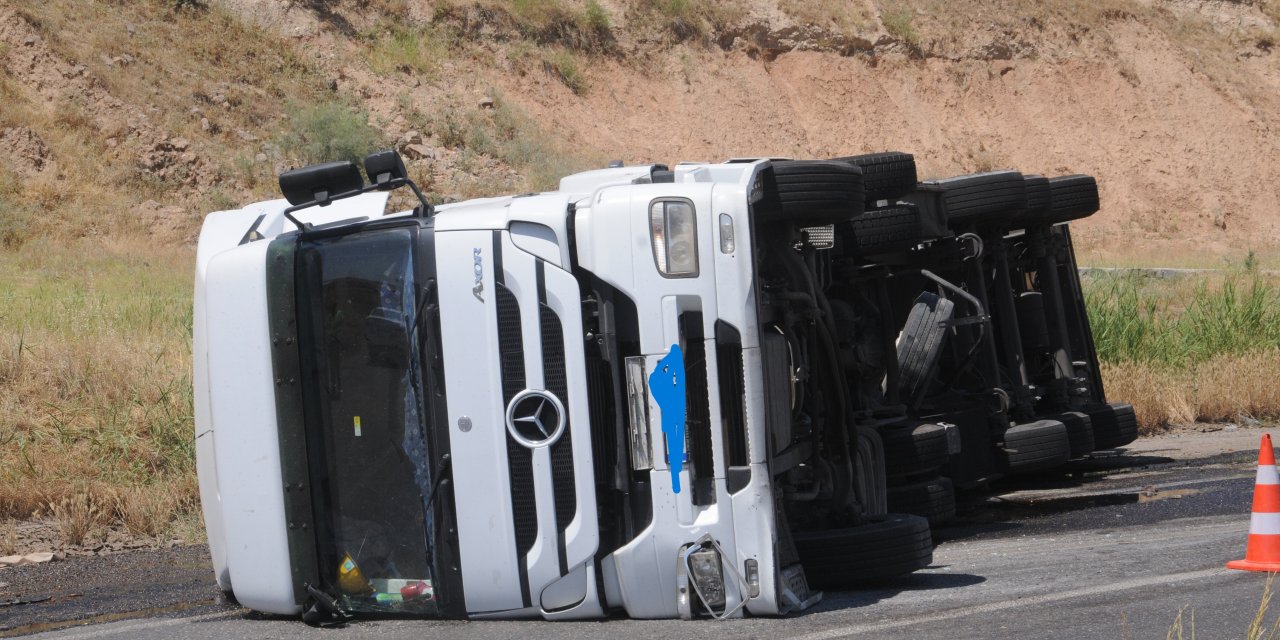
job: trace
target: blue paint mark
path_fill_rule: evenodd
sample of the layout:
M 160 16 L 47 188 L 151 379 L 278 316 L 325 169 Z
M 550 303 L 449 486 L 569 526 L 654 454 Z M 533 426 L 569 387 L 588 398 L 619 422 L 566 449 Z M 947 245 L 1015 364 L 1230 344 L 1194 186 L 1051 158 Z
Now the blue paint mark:
M 678 344 L 673 344 L 668 354 L 662 358 L 648 380 L 650 390 L 661 412 L 662 430 L 666 437 L 667 451 L 667 460 L 672 479 L 674 493 L 680 493 L 681 489 L 679 476 L 686 458 L 684 448 L 685 438 L 686 416 L 685 371 L 682 351 Z

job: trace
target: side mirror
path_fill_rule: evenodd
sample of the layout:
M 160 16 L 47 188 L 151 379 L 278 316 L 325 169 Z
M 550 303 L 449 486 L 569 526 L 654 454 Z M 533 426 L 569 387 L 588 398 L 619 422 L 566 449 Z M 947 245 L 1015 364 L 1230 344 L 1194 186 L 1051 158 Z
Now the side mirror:
M 408 179 L 407 170 L 400 155 L 393 149 L 386 149 L 369 154 L 364 160 L 364 168 L 371 184 L 375 185 L 380 190 L 390 190 L 403 184 Z
M 305 167 L 284 172 L 279 177 L 279 184 L 282 194 L 291 205 L 295 206 L 314 202 L 321 206 L 327 206 L 334 197 L 361 189 L 365 184 L 358 168 L 351 161 L 337 161 Z
M 335 200 L 357 196 L 374 190 L 389 191 L 408 185 L 421 204 L 414 209 L 416 217 L 430 217 L 434 210 L 423 193 L 408 177 L 406 168 L 401 158 L 394 150 L 389 149 L 370 154 L 364 160 L 364 166 L 372 184 L 366 186 L 359 168 L 352 161 L 340 161 L 314 165 L 284 172 L 279 177 L 279 187 L 290 206 L 283 211 L 283 215 L 302 231 L 312 229 L 310 224 L 301 221 L 292 213 L 313 206 L 327 206 Z

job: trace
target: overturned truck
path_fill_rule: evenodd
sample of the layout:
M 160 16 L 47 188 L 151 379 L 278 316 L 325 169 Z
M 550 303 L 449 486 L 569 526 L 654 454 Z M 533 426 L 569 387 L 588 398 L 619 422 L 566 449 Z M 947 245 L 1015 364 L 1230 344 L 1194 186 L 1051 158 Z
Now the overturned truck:
M 907 575 L 931 562 L 931 529 L 955 514 L 955 494 L 1002 476 L 1050 469 L 1136 438 L 1133 409 L 1104 396 L 1067 223 L 1098 210 L 1097 182 L 1083 175 L 1048 178 L 1004 170 L 919 183 L 911 154 L 884 153 L 827 160 L 739 159 L 717 164 L 618 166 L 564 177 L 557 191 L 431 205 L 410 181 L 398 156 L 389 150 L 366 158 L 365 175 L 351 162 L 328 163 L 281 174 L 282 199 L 208 215 L 199 239 L 194 317 L 194 373 L 199 481 L 217 583 L 247 608 L 323 621 L 361 613 L 463 618 L 593 619 L 619 610 L 638 618 L 780 615 L 810 607 L 822 592 Z M 419 197 L 412 210 L 385 214 L 389 192 L 405 186 Z

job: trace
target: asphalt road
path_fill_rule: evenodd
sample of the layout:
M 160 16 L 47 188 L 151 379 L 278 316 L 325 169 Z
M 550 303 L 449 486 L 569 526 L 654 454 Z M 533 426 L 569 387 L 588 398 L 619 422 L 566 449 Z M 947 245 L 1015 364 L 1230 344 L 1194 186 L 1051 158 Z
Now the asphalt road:
M 1256 453 L 1243 452 L 1190 461 L 1176 461 L 1156 456 L 1128 458 L 1140 466 L 1100 476 L 1097 468 L 1126 462 L 1101 460 L 1082 478 L 1052 476 L 1020 483 L 1020 490 L 976 501 L 962 523 L 940 531 L 932 567 L 879 589 L 831 593 L 813 611 L 783 619 L 747 619 L 724 622 L 636 621 L 622 619 L 585 623 L 413 621 L 395 620 L 361 621 L 342 629 L 314 630 L 296 621 L 258 615 L 230 605 L 214 603 L 207 573 L 187 583 L 186 572 L 144 571 L 122 576 L 142 598 L 127 598 L 127 588 L 29 605 L 32 617 L 42 608 L 77 606 L 97 598 L 95 624 L 54 630 L 42 624 L 10 623 L 0 611 L 0 635 L 44 632 L 37 636 L 64 640 L 256 637 L 261 638 L 581 638 L 658 639 L 719 637 L 821 640 L 841 638 L 1164 638 L 1181 610 L 1186 635 L 1206 638 L 1243 638 L 1260 602 L 1266 575 L 1226 570 L 1223 563 L 1243 556 Z M 140 614 L 109 613 L 141 605 L 153 608 Z M 110 622 L 112 615 L 139 615 Z M 1266 617 L 1275 622 L 1279 608 Z

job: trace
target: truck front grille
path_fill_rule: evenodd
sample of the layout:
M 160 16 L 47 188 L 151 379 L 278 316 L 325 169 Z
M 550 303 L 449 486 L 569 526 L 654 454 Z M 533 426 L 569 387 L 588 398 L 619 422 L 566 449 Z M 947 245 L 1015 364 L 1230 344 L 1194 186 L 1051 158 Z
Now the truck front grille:
M 516 545 L 520 561 L 520 584 L 525 606 L 530 606 L 531 602 L 526 565 L 527 556 L 537 538 L 538 528 L 531 451 L 520 444 L 508 433 L 506 440 L 508 467 Z M 497 283 L 495 302 L 497 317 L 504 408 L 526 386 L 524 355 L 519 303 L 515 296 L 502 283 Z
M 559 575 L 567 575 L 570 569 L 566 545 L 566 531 L 579 510 L 569 409 L 573 405 L 566 359 L 566 336 L 562 319 L 548 302 L 546 263 L 539 259 L 529 262 L 508 254 L 509 263 L 504 265 L 502 235 L 495 232 L 493 251 L 495 279 L 494 303 L 497 322 L 503 408 L 509 407 L 515 398 L 528 389 L 541 389 L 558 398 L 565 409 L 565 425 L 557 440 L 547 448 L 531 448 L 508 432 L 506 438 L 513 532 L 519 563 L 520 588 L 525 607 L 531 606 L 538 595 L 530 589 L 530 552 L 536 544 L 545 549 L 552 544 L 556 549 Z M 506 280 L 515 273 L 529 273 L 533 281 L 520 281 L 521 287 L 508 287 Z M 553 515 L 555 528 L 539 529 L 539 509 L 544 523 Z M 527 326 L 531 322 L 536 323 L 537 337 L 532 338 Z M 525 294 L 532 293 L 530 284 L 536 285 L 536 299 Z M 548 478 L 551 496 L 545 495 Z M 539 361 L 531 361 L 526 353 L 532 354 Z M 544 494 L 539 496 L 538 487 L 543 487 Z M 537 313 L 528 313 L 531 306 Z
M 563 576 L 568 573 L 565 545 L 565 531 L 577 510 L 571 433 L 568 415 L 563 435 L 551 447 L 552 474 L 557 531 L 557 544 L 559 552 L 560 571 Z M 566 375 L 564 341 L 562 325 L 557 314 L 544 304 L 540 304 L 540 317 L 544 373 L 544 382 L 548 390 L 567 404 L 569 400 Z

